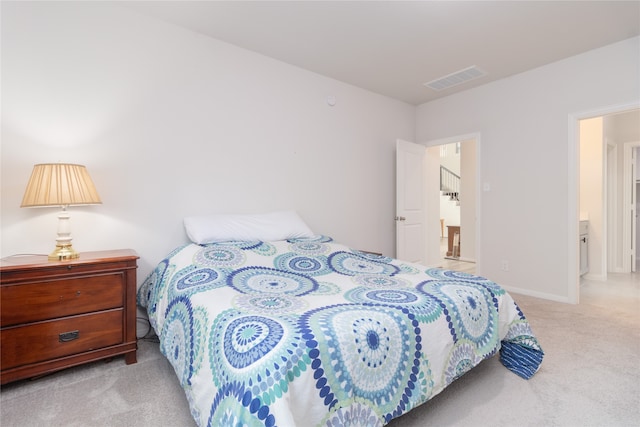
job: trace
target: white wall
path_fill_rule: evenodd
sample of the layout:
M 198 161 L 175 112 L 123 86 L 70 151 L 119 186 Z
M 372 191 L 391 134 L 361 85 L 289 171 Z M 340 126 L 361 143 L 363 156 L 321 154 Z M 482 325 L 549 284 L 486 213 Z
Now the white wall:
M 448 143 L 440 146 L 440 164 L 454 173 L 459 176 L 461 172 L 460 157 L 460 150 L 457 150 L 457 146 L 461 142 L 455 142 L 451 143 Z
M 417 107 L 395 101 L 137 14 L 114 3 L 2 2 L 2 61 L 1 256 L 22 252 L 49 253 L 53 248 L 56 223 L 55 210 L 18 208 L 33 164 L 52 161 L 78 162 L 87 165 L 105 204 L 100 206 L 72 209 L 74 245 L 79 251 L 132 247 L 141 255 L 139 277 L 143 276 L 174 246 L 186 241 L 181 219 L 186 215 L 213 212 L 253 212 L 287 208 L 296 209 L 314 230 L 360 248 L 394 255 L 395 141 L 399 138 L 420 142 L 476 133 L 481 134 L 479 185 L 490 182 L 492 191 L 479 193 L 479 271 L 512 289 L 560 300 L 566 299 L 570 249 L 568 245 L 569 183 L 568 116 L 577 112 L 640 101 L 638 37 Z M 325 101 L 328 95 L 336 96 L 337 106 L 329 107 Z M 509 272 L 499 270 L 503 258 L 510 262 Z
M 489 183 L 491 191 L 479 193 L 479 268 L 481 273 L 513 290 L 558 300 L 571 300 L 570 280 L 577 277 L 577 171 L 571 171 L 568 166 L 577 164 L 577 150 L 570 151 L 569 137 L 575 131 L 569 128 L 571 115 L 607 107 L 640 102 L 640 38 L 636 37 L 423 105 L 417 108 L 417 142 L 436 140 L 462 134 L 480 132 L 482 143 L 479 151 L 481 184 Z M 509 271 L 501 271 L 501 260 L 509 261 Z M 575 219 L 573 229 L 567 224 Z M 575 156 L 572 163 L 568 156 Z
M 232 46 L 134 13 L 113 3 L 2 2 L 2 63 L 1 256 L 19 253 L 48 253 L 54 248 L 56 209 L 23 209 L 19 207 L 33 164 L 41 162 L 78 162 L 86 165 L 103 200 L 103 206 L 70 208 L 75 247 L 79 252 L 126 247 L 136 249 L 141 257 L 138 278 L 142 279 L 169 250 L 186 241 L 182 218 L 192 214 L 262 212 L 279 209 L 296 209 L 313 230 L 355 247 L 395 255 L 395 139 L 415 140 L 415 107 Z M 331 108 L 325 100 L 328 95 L 336 96 L 337 104 Z

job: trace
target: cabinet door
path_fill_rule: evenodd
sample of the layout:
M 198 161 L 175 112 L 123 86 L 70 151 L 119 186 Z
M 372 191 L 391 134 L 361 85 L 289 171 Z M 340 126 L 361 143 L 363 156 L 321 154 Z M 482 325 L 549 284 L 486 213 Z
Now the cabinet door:
M 580 275 L 586 274 L 589 270 L 588 259 L 588 238 L 585 234 L 580 237 Z

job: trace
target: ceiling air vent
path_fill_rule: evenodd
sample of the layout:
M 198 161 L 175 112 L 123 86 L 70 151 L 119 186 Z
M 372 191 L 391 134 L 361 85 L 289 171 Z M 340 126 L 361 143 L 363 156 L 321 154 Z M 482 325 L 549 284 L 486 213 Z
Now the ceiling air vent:
M 445 76 L 426 83 L 424 85 L 436 91 L 440 91 L 478 78 L 486 75 L 486 73 L 478 68 L 474 65 L 465 69 L 455 72 Z

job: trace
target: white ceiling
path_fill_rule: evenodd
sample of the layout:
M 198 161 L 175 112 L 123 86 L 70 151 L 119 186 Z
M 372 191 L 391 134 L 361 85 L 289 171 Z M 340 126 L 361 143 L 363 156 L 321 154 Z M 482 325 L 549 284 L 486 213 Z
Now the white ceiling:
M 640 34 L 640 1 L 281 1 L 136 1 L 119 3 L 124 6 L 217 39 L 350 84 L 415 105 L 480 85 Z M 423 86 L 427 82 L 473 65 L 488 73 L 484 77 L 438 92 Z

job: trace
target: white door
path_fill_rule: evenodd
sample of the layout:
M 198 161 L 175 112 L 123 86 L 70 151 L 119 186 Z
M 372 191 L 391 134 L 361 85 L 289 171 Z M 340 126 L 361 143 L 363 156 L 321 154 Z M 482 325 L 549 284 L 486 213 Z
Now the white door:
M 424 146 L 403 140 L 397 140 L 396 161 L 396 258 L 410 262 L 414 262 L 429 266 L 435 266 L 439 260 L 439 237 L 440 233 L 439 218 L 439 147 L 428 148 Z
M 425 219 L 425 161 L 426 147 L 407 141 L 397 140 L 396 149 L 396 258 L 409 262 L 424 263 L 425 259 L 425 244 L 426 240 Z

